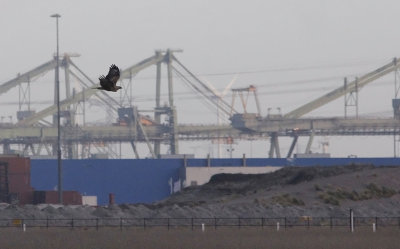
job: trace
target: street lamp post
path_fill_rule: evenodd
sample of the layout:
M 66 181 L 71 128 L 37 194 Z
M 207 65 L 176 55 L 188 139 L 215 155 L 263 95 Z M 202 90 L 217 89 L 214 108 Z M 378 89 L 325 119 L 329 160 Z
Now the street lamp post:
M 53 18 L 56 18 L 56 41 L 57 45 L 56 58 L 56 87 L 57 113 L 57 149 L 58 171 L 58 200 L 61 205 L 63 203 L 62 182 L 62 173 L 61 152 L 60 131 L 60 92 L 59 71 L 59 40 L 58 23 L 58 19 L 62 16 L 58 14 L 54 14 L 50 16 Z

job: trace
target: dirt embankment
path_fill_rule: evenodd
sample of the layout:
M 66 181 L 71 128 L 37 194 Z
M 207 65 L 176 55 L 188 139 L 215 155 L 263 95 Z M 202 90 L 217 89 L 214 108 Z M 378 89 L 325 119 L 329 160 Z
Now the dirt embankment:
M 0 218 L 84 218 L 107 217 L 246 217 L 318 216 L 347 216 L 351 207 L 357 216 L 400 216 L 400 167 L 375 167 L 371 165 L 352 165 L 350 166 L 320 167 L 287 167 L 272 173 L 255 175 L 233 174 L 222 174 L 213 176 L 209 183 L 202 186 L 190 187 L 162 201 L 151 204 L 128 204 L 99 207 L 43 205 L 34 206 L 28 205 L 20 207 L 4 204 L 0 205 Z

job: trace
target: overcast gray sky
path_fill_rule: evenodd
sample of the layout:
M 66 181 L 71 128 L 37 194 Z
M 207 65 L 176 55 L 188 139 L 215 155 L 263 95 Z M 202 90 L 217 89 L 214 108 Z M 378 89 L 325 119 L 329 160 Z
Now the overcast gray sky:
M 135 1 L 115 0 L 111 1 L 43 0 L 38 1 L 22 0 L 0 0 L 1 15 L 0 20 L 0 84 L 51 59 L 55 49 L 55 20 L 48 16 L 55 13 L 61 14 L 60 25 L 60 52 L 78 52 L 82 56 L 73 60 L 93 79 L 106 72 L 109 65 L 114 63 L 123 68 L 130 66 L 154 54 L 154 49 L 181 48 L 184 52 L 176 55 L 186 66 L 221 89 L 238 73 L 238 78 L 234 86 L 239 87 L 253 84 L 258 87 L 263 114 L 270 108 L 280 107 L 285 113 L 341 85 L 344 77 L 356 77 L 381 66 L 400 54 L 400 35 L 398 24 L 399 0 L 339 0 L 335 1 L 319 0 L 248 0 L 244 1 L 230 0 L 177 0 L 165 1 L 157 0 Z M 331 151 L 334 156 L 344 156 L 357 153 L 361 156 L 393 156 L 393 138 L 331 138 Z M 360 96 L 360 113 L 390 113 L 394 76 L 390 75 L 363 90 Z M 184 100 L 177 100 L 179 119 L 183 122 L 215 122 L 215 113 L 199 108 L 194 117 L 192 106 L 188 107 Z M 138 80 L 134 86 L 138 107 L 143 108 L 154 106 L 154 100 L 139 102 L 140 98 L 149 100 L 153 97 L 154 81 L 148 79 Z M 343 115 L 343 98 L 310 114 L 314 116 Z M 18 99 L 18 91 L 14 90 L 0 96 L 0 103 Z M 52 89 L 48 91 L 36 91 L 36 99 L 52 99 Z M 15 115 L 15 110 L 3 106 L 0 110 L 0 116 Z M 254 155 L 261 156 L 266 154 L 266 140 L 258 148 Z M 383 144 L 377 148 L 364 148 L 365 141 Z M 248 153 L 249 144 L 245 142 L 243 149 L 236 149 L 237 155 Z M 142 73 L 145 77 L 154 75 L 155 68 Z M 185 153 L 194 153 L 193 145 L 187 145 Z M 176 86 L 175 91 L 185 92 L 189 90 Z M 195 152 L 204 155 L 210 148 L 205 148 L 203 152 Z M 51 84 L 53 78 L 49 77 L 47 84 Z M 316 150 L 320 150 L 316 141 Z

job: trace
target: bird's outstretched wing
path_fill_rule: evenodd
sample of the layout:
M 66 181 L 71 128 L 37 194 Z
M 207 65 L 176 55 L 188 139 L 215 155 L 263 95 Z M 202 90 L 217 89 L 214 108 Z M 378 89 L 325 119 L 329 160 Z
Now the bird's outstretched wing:
M 109 87 L 107 83 L 108 83 L 108 80 L 104 77 L 106 76 L 102 75 L 99 77 L 101 87 L 104 89 L 108 88 Z
M 108 74 L 107 74 L 106 78 L 112 82 L 114 86 L 115 86 L 120 77 L 120 71 L 118 67 L 114 64 L 113 63 L 110 67 Z

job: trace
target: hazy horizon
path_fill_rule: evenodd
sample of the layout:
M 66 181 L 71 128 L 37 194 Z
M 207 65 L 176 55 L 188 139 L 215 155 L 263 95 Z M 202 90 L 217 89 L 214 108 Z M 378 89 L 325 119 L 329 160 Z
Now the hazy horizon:
M 398 10 L 400 6 L 399 1 L 327 1 L 315 0 L 297 1 L 293 0 L 279 1 L 230 1 L 226 0 L 210 1 L 173 0 L 169 1 L 152 0 L 148 1 L 49 1 L 16 1 L 0 0 L 0 5 L 4 11 L 0 18 L 0 28 L 3 34 L 0 44 L 0 85 L 19 74 L 26 72 L 51 59 L 55 51 L 55 20 L 49 16 L 55 13 L 60 13 L 60 52 L 79 53 L 80 57 L 72 60 L 93 80 L 107 71 L 109 66 L 114 63 L 124 69 L 154 54 L 156 49 L 184 49 L 175 56 L 188 68 L 202 79 L 209 81 L 220 91 L 236 76 L 234 87 L 246 87 L 251 84 L 257 86 L 263 117 L 270 111 L 286 113 L 342 85 L 344 76 L 351 79 L 369 72 L 387 63 L 400 54 L 399 47 L 400 35 L 397 31 Z M 329 137 L 331 156 L 345 156 L 353 154 L 360 156 L 393 156 L 393 136 L 380 137 Z M 362 89 L 359 96 L 359 114 L 377 117 L 392 116 L 391 100 L 394 96 L 394 74 L 390 74 Z M 216 112 L 204 106 L 196 95 L 192 94 L 178 78 L 174 78 L 178 122 L 183 123 L 216 123 Z M 144 110 L 154 108 L 155 66 L 139 73 L 133 80 L 133 104 Z M 31 99 L 37 112 L 47 106 L 37 102 L 52 102 L 54 74 L 50 73 L 32 83 Z M 235 146 L 234 156 L 239 157 L 243 154 L 264 157 L 268 156 L 269 141 L 249 142 L 245 141 Z M 11 103 L 19 100 L 17 87 L 0 96 L 0 115 L 5 121 L 11 115 L 14 122 L 18 106 Z M 180 148 L 182 153 L 195 153 L 201 157 L 217 149 L 209 142 L 185 142 Z M 344 100 L 340 99 L 312 112 L 307 116 L 343 116 Z M 93 111 L 88 121 L 105 120 L 105 113 L 93 115 Z M 320 142 L 326 138 L 318 138 L 313 145 L 313 151 L 321 151 Z M 281 143 L 281 153 L 285 156 L 290 140 Z M 305 137 L 299 147 L 299 152 L 305 149 Z M 229 93 L 225 100 L 229 102 L 231 97 Z

